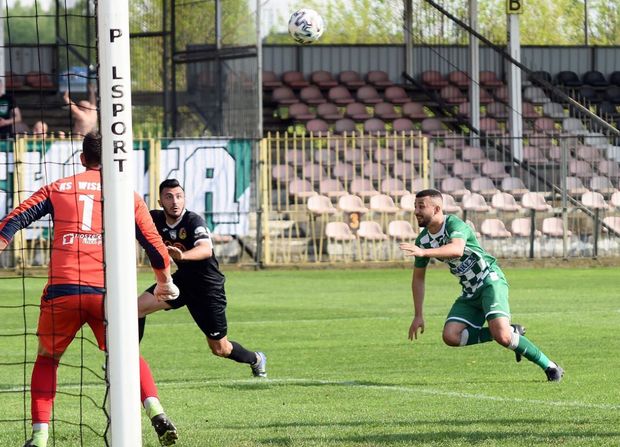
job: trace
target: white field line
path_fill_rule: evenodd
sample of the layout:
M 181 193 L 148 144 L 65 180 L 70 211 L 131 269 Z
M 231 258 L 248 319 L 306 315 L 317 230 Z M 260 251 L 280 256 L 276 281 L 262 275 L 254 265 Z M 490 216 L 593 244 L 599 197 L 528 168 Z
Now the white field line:
M 353 381 L 343 381 L 321 380 L 294 378 L 282 378 L 280 379 L 255 379 L 174 381 L 162 381 L 157 384 L 159 388 L 191 388 L 199 386 L 229 386 L 250 384 L 255 385 L 264 385 L 266 389 L 271 385 L 309 385 L 345 387 L 403 393 L 407 393 L 446 397 L 458 399 L 469 399 L 511 403 L 520 403 L 537 406 L 549 406 L 571 408 L 606 410 L 613 411 L 620 410 L 620 404 L 601 404 L 578 401 L 559 401 L 485 395 L 486 394 L 448 391 L 430 387 L 385 385 L 370 385 Z M 0 393 L 10 393 L 23 392 L 25 387 L 15 387 L 0 389 Z M 59 390 L 68 389 L 79 389 L 81 385 L 75 384 L 60 384 Z M 81 388 L 103 388 L 103 384 L 84 383 Z M 557 384 L 541 384 L 541 386 L 562 386 Z

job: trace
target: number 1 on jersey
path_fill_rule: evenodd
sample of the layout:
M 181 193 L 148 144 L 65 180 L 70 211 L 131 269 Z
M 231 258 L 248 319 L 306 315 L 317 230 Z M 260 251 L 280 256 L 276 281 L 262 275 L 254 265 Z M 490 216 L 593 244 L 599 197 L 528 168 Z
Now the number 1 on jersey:
M 94 195 L 79 194 L 79 201 L 84 202 L 83 212 L 82 217 L 82 223 L 81 230 L 88 231 L 92 231 L 92 222 L 94 203 Z

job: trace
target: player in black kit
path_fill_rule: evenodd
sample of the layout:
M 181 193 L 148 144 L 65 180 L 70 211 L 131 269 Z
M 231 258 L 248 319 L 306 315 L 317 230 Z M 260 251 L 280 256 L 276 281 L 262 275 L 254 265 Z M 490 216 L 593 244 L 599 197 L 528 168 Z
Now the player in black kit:
M 203 218 L 197 214 L 185 209 L 185 193 L 177 179 L 169 179 L 162 182 L 159 187 L 159 202 L 164 210 L 151 210 L 151 215 L 159 233 L 167 247 L 169 254 L 178 266 L 178 270 L 172 275 L 174 282 L 181 292 L 176 300 L 158 301 L 154 295 L 154 286 L 149 287 L 138 299 L 139 307 L 139 336 L 141 341 L 144 331 L 146 315 L 161 310 L 176 309 L 186 305 L 196 323 L 207 337 L 208 344 L 213 354 L 251 365 L 253 376 L 266 378 L 266 356 L 261 352 L 249 351 L 236 342 L 227 340 L 225 280 L 214 254 L 212 240 Z

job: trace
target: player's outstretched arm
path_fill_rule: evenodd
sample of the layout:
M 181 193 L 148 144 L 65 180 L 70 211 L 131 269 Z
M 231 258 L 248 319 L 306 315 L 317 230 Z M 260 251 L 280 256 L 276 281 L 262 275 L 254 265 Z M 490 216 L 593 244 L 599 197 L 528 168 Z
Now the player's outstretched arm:
M 210 240 L 204 240 L 200 241 L 191 249 L 186 251 L 182 251 L 176 247 L 172 246 L 167 246 L 168 253 L 173 260 L 177 261 L 199 261 L 205 259 L 210 258 L 213 254 L 212 246 Z
M 426 268 L 415 267 L 412 276 L 412 290 L 414 310 L 414 317 L 409 329 L 409 340 L 413 340 L 418 338 L 418 331 L 423 334 L 425 325 L 423 313 L 423 306 L 425 291 L 425 278 Z

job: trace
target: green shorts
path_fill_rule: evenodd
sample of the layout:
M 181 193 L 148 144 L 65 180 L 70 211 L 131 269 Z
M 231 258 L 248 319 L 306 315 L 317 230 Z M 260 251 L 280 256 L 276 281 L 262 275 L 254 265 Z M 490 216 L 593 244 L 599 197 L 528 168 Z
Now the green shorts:
M 508 297 L 508 284 L 504 278 L 493 274 L 494 272 L 485 280 L 485 284 L 480 289 L 476 291 L 473 297 L 460 296 L 453 305 L 447 317 L 446 322 L 451 321 L 458 321 L 476 328 L 481 328 L 484 324 L 485 320 L 491 320 L 495 318 L 502 317 L 511 318 Z

